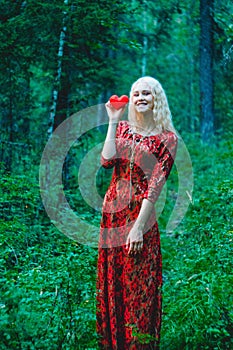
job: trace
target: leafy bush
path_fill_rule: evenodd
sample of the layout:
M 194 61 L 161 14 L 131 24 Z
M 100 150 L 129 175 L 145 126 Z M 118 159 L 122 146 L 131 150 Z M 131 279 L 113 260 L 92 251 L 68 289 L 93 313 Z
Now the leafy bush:
M 96 348 L 95 319 L 95 284 L 96 262 L 96 250 L 82 246 L 61 234 L 51 225 L 41 209 L 41 204 L 37 181 L 28 180 L 26 176 L 13 176 L 2 173 L 1 180 L 1 209 L 2 214 L 0 227 L 1 239 L 0 247 L 1 273 L 0 316 L 1 342 L 1 350 L 8 349 L 71 349 Z
M 232 222 L 233 206 L 232 202 L 233 182 L 230 176 L 232 158 L 233 142 L 220 143 L 217 147 L 202 147 L 198 148 L 191 145 L 190 148 L 192 155 L 195 180 L 195 186 L 193 202 L 182 224 L 172 236 L 162 236 L 165 280 L 163 289 L 164 293 L 164 307 L 162 349 L 232 349 L 233 321 L 231 287 L 233 283 L 232 264 L 232 243 L 233 239 Z

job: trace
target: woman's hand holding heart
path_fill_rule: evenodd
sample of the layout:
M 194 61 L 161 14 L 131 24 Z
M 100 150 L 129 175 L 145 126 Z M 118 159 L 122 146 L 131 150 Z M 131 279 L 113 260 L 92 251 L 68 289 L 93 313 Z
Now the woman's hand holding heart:
M 127 96 L 125 95 L 119 97 L 116 95 L 114 95 L 110 97 L 109 101 L 105 104 L 109 118 L 109 122 L 112 123 L 118 123 L 122 116 L 125 110 L 125 108 L 129 100 Z

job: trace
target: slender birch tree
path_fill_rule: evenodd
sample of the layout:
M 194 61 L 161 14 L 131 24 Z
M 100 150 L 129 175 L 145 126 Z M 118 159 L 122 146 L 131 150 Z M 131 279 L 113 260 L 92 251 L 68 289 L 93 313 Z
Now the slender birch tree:
M 48 132 L 48 136 L 49 138 L 52 134 L 54 130 L 55 119 L 57 108 L 59 90 L 59 86 L 61 81 L 62 71 L 62 64 L 64 53 L 64 48 L 66 36 L 67 27 L 66 24 L 67 14 L 68 10 L 69 0 L 64 0 L 64 4 L 66 8 L 63 13 L 63 20 L 59 41 L 59 45 L 57 57 L 57 72 L 52 93 L 52 102 L 50 110 L 49 127 Z

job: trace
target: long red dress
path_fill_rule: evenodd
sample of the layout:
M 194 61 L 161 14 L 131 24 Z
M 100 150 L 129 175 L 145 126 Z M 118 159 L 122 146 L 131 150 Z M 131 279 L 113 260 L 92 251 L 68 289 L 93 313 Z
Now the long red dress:
M 100 349 L 116 350 L 157 349 L 159 342 L 161 322 L 161 303 L 162 267 L 159 230 L 156 220 L 155 211 L 152 211 L 144 232 L 143 241 L 143 251 L 133 256 L 128 255 L 125 245 L 126 239 L 132 226 L 138 215 L 144 198 L 154 203 L 157 199 L 173 165 L 177 143 L 177 138 L 174 133 L 166 131 L 160 134 L 146 137 L 139 134 L 134 135 L 127 121 L 121 121 L 118 125 L 116 135 L 116 155 L 108 161 L 102 157 L 102 165 L 107 168 L 114 167 L 111 182 L 104 199 L 102 217 L 101 221 L 97 272 L 97 331 L 99 338 Z M 129 162 L 133 146 L 135 149 L 135 162 L 131 173 L 132 195 L 130 200 L 130 175 Z

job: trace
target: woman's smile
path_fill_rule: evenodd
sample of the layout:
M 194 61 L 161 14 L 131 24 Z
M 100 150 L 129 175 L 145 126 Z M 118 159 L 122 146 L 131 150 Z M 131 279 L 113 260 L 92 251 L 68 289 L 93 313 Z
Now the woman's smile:
M 137 102 L 138 107 L 140 105 L 147 105 L 147 102 L 145 101 L 141 101 Z

